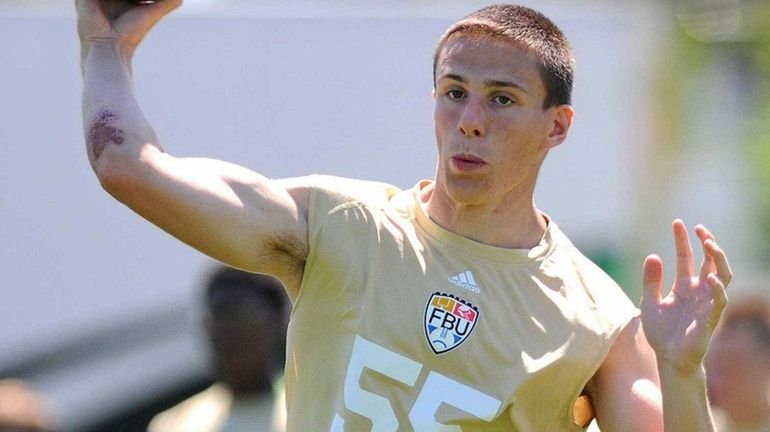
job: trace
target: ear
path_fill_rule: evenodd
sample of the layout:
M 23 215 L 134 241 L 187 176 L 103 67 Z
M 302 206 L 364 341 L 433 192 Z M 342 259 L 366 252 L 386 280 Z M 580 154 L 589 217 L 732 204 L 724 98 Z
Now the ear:
M 552 120 L 552 126 L 548 133 L 546 141 L 546 147 L 550 149 L 555 147 L 562 143 L 566 138 L 572 123 L 574 112 L 573 108 L 569 105 L 565 104 L 550 108 Z
M 435 102 L 436 98 L 436 92 L 435 88 L 431 91 L 431 95 L 434 102 Z

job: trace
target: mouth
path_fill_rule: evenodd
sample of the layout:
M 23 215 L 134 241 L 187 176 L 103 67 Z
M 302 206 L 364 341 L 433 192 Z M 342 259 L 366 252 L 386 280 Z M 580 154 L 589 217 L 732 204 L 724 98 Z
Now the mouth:
M 451 161 L 453 167 L 459 171 L 464 172 L 474 171 L 480 169 L 486 165 L 485 161 L 473 155 L 467 154 L 459 154 L 452 156 Z

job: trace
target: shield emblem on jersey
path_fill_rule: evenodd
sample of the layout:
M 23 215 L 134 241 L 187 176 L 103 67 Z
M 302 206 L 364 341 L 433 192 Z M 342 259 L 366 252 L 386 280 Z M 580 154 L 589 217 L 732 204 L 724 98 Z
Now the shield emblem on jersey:
M 424 322 L 425 333 L 429 344 L 435 354 L 442 354 L 455 348 L 464 342 L 471 333 L 479 317 L 478 308 L 454 295 L 436 292 L 428 300 L 425 311 Z

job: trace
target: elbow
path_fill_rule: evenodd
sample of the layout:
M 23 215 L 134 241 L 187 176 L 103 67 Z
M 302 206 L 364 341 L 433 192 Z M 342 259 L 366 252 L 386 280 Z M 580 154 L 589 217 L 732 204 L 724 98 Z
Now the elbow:
M 120 190 L 125 188 L 130 182 L 128 176 L 130 169 L 119 158 L 106 156 L 102 154 L 100 158 L 92 162 L 92 167 L 102 188 L 111 195 L 119 199 Z
M 145 148 L 135 151 L 114 147 L 105 149 L 98 157 L 93 158 L 92 167 L 102 188 L 108 193 L 121 202 L 125 202 L 135 193 L 137 188 L 141 187 L 142 179 L 146 177 L 147 168 L 142 156 L 145 152 Z M 152 147 L 146 150 L 158 150 L 150 145 L 142 147 Z
M 161 152 L 154 131 L 145 123 L 139 122 L 138 124 L 121 122 L 117 114 L 110 110 L 102 110 L 93 121 L 86 134 L 86 141 L 91 165 L 103 189 L 121 201 L 125 193 L 131 193 L 132 189 L 141 184 L 142 176 L 147 174 L 146 166 L 148 161 L 152 160 L 154 153 Z
M 107 151 L 100 155 L 100 157 L 92 161 L 92 167 L 102 188 L 108 193 L 120 201 L 124 201 L 121 197 L 127 193 L 130 186 L 135 181 L 131 179 L 133 169 L 132 168 L 133 162 L 128 158 L 115 154 L 116 152 Z

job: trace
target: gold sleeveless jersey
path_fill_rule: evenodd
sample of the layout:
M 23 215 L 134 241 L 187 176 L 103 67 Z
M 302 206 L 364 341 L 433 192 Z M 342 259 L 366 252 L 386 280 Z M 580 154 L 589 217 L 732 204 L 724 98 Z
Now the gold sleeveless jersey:
M 406 192 L 384 184 L 317 176 L 310 200 L 309 221 L 310 251 L 290 324 L 286 372 L 288 430 L 300 432 L 471 431 L 529 431 L 536 432 L 577 431 L 572 412 L 574 401 L 602 362 L 619 331 L 639 311 L 609 277 L 577 251 L 552 220 L 539 246 L 527 251 L 488 246 L 448 232 L 431 221 L 419 206 L 417 191 L 426 184 L 425 180 Z

